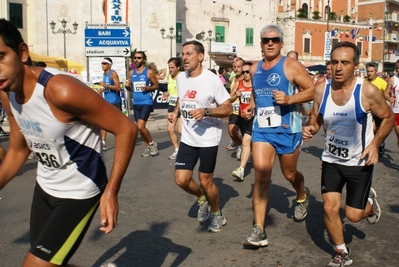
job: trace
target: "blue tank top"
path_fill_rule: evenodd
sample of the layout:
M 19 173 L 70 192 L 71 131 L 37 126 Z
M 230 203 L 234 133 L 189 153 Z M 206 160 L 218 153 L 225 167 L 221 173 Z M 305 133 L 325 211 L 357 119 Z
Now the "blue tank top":
M 256 107 L 253 125 L 253 132 L 293 133 L 300 133 L 302 129 L 299 104 L 289 105 L 280 105 L 276 103 L 273 94 L 273 90 L 279 90 L 284 92 L 288 96 L 295 94 L 295 87 L 285 76 L 283 67 L 286 56 L 283 56 L 277 64 L 269 70 L 262 69 L 263 60 L 258 63 L 256 72 L 253 78 L 253 85 Z
M 153 105 L 153 100 L 152 95 L 150 91 L 142 91 L 141 87 L 146 86 L 151 86 L 151 82 L 148 77 L 148 68 L 144 68 L 143 72 L 139 74 L 137 73 L 137 69 L 134 69 L 131 78 L 132 84 L 133 100 L 133 104 L 136 105 Z
M 104 97 L 107 102 L 113 104 L 119 103 L 121 102 L 120 91 L 112 90 L 108 88 L 104 88 Z M 114 81 L 111 78 L 111 74 L 115 71 L 111 69 L 108 73 L 109 74 L 103 74 L 103 82 L 110 85 L 115 85 Z

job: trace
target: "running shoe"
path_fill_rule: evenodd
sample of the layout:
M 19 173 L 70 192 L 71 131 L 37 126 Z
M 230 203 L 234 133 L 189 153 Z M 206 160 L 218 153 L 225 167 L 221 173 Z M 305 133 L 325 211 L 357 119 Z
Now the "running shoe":
M 215 232 L 213 233 L 220 232 L 223 228 L 223 226 L 225 226 L 227 222 L 225 218 L 222 214 L 211 214 L 210 219 L 210 223 L 208 227 L 208 232 Z
M 340 251 L 336 251 L 336 253 L 335 257 L 331 259 L 331 260 L 327 265 L 327 267 L 339 267 L 348 266 L 352 264 L 353 263 L 353 259 L 351 257 L 351 252 L 350 248 L 348 248 L 347 247 L 348 253 L 343 252 L 342 250 Z
M 176 159 L 177 153 L 175 150 L 168 158 L 171 159 Z
M 229 150 L 234 150 L 236 146 L 234 142 L 235 141 L 230 141 L 229 145 L 225 148 Z
M 152 145 L 149 145 L 150 153 L 151 156 L 154 156 L 158 154 L 157 144 L 154 140 Z
M 242 148 L 242 146 L 238 146 L 236 153 L 236 158 L 239 160 L 241 160 Z
M 298 221 L 302 220 L 307 216 L 309 208 L 309 199 L 310 191 L 306 186 L 305 188 L 306 198 L 304 202 L 300 203 L 297 202 L 294 213 L 294 218 Z
M 381 213 L 381 209 L 378 203 L 377 199 L 377 195 L 374 189 L 370 187 L 370 191 L 369 196 L 373 201 L 372 210 L 373 214 L 367 217 L 366 218 L 369 224 L 375 224 L 380 219 Z
M 265 231 L 262 231 L 260 227 L 258 225 L 254 225 L 252 229 L 251 235 L 244 240 L 243 245 L 243 246 L 256 247 L 263 247 L 268 245 L 267 235 Z
M 106 147 L 106 145 L 105 141 L 102 141 L 102 145 L 104 152 L 107 148 Z
M 207 221 L 210 216 L 211 212 L 211 209 L 209 203 L 206 201 L 202 202 L 198 202 L 199 209 L 198 210 L 197 217 L 198 221 L 203 222 Z
M 146 157 L 151 156 L 150 149 L 148 146 L 143 153 L 141 155 L 142 157 Z
M 237 178 L 242 181 L 244 180 L 244 169 L 240 167 L 236 168 L 232 173 L 232 176 Z

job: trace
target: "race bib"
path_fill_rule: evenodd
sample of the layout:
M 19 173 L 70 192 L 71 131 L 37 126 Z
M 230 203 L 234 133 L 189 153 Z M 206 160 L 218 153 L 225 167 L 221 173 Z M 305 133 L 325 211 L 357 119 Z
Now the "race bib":
M 192 116 L 189 111 L 196 109 L 198 107 L 198 103 L 195 101 L 186 100 L 181 102 L 181 117 L 186 120 L 195 120 Z
M 233 108 L 233 113 L 238 113 L 240 108 L 240 103 L 238 102 L 233 102 L 232 106 Z
M 250 101 L 251 92 L 241 92 L 241 96 L 240 99 L 241 103 L 248 103 L 249 105 Z
M 168 101 L 169 105 L 175 106 L 177 102 L 178 98 L 177 96 L 169 96 L 169 100 Z
M 26 137 L 26 140 L 29 147 L 35 154 L 39 163 L 43 165 L 44 168 L 51 170 L 59 169 L 61 166 L 60 157 L 58 151 L 55 146 L 53 141 L 49 140 L 40 139 L 35 137 L 29 136 Z
M 276 127 L 281 126 L 282 121 L 281 117 L 281 113 L 280 106 L 271 106 L 273 107 L 258 108 L 257 111 L 257 119 L 259 128 L 261 128 Z
M 351 159 L 353 155 L 354 143 L 354 137 L 350 137 L 342 136 L 335 134 L 334 135 L 331 131 L 327 131 L 326 133 L 327 135 L 325 139 L 325 148 L 326 152 L 330 154 L 332 156 L 337 158 L 346 160 Z
M 142 92 L 142 88 L 146 86 L 146 82 L 145 81 L 141 81 L 139 82 L 134 82 L 133 84 L 134 92 Z

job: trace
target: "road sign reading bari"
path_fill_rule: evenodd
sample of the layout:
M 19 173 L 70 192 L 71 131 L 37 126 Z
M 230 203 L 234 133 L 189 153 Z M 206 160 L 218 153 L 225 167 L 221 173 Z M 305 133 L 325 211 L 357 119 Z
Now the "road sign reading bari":
M 85 28 L 85 40 L 86 56 L 130 56 L 130 47 L 131 43 L 130 38 L 130 28 L 114 28 L 110 29 L 100 28 L 92 29 L 94 28 Z

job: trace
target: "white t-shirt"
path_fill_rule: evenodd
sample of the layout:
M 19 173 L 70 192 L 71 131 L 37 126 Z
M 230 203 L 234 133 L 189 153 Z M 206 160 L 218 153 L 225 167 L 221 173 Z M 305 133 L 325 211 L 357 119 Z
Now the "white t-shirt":
M 183 72 L 178 75 L 176 79 L 179 98 L 181 115 L 183 127 L 182 128 L 181 142 L 194 147 L 210 147 L 219 145 L 222 132 L 222 123 L 221 119 L 212 117 L 205 117 L 198 121 L 192 118 L 188 111 L 198 108 L 215 108 L 230 98 L 228 93 L 218 76 L 204 68 L 201 74 L 196 77 L 189 77 L 187 72 Z
M 391 104 L 393 112 L 396 114 L 398 114 L 399 112 L 399 79 L 396 74 L 394 77 L 394 84 L 391 90 L 391 96 L 395 97 L 395 101 Z

